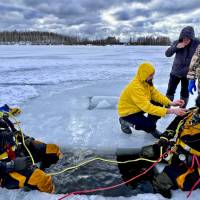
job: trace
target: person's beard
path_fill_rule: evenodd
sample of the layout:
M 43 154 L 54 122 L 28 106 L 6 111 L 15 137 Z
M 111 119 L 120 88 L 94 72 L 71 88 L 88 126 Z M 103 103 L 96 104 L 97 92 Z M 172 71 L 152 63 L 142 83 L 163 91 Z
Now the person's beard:
M 151 80 L 146 80 L 147 83 L 151 86 L 153 86 L 153 79 L 149 79 Z

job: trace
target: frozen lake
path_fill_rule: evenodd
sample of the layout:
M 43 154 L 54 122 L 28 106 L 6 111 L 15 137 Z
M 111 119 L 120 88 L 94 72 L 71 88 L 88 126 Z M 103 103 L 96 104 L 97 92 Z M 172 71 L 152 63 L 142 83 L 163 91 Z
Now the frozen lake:
M 21 107 L 24 113 L 19 118 L 22 123 L 22 127 L 25 133 L 38 139 L 43 141 L 60 145 L 63 150 L 70 149 L 79 149 L 79 148 L 96 150 L 114 153 L 119 148 L 139 148 L 144 145 L 152 144 L 155 140 L 152 136 L 140 131 L 138 131 L 131 135 L 126 135 L 122 134 L 119 126 L 116 107 L 119 95 L 124 86 L 134 77 L 138 65 L 144 61 L 151 61 L 155 66 L 156 70 L 156 74 L 154 82 L 155 86 L 164 93 L 166 92 L 169 75 L 171 69 L 173 58 L 166 58 L 164 54 L 166 47 L 133 46 L 107 46 L 103 47 L 89 46 L 19 46 L 0 46 L 0 73 L 1 77 L 0 84 L 1 98 L 0 100 L 1 104 L 17 105 Z M 31 191 L 29 194 L 22 191 L 9 191 L 1 188 L 0 193 L 0 198 L 5 199 L 57 199 L 60 195 L 55 195 L 43 194 L 37 191 Z M 159 195 L 147 194 L 149 195 L 139 195 L 131 197 L 115 197 L 89 196 L 73 197 L 68 199 L 89 199 L 93 200 L 110 199 L 155 199 L 165 199 Z M 163 131 L 172 118 L 168 116 L 158 122 L 158 128 Z M 186 199 L 186 193 L 174 191 L 173 195 L 173 199 Z M 194 190 L 191 199 L 198 199 L 199 192 Z M 190 100 L 189 105 L 194 105 L 195 94 Z M 80 156 L 78 160 L 85 159 Z M 179 98 L 178 92 L 176 97 Z

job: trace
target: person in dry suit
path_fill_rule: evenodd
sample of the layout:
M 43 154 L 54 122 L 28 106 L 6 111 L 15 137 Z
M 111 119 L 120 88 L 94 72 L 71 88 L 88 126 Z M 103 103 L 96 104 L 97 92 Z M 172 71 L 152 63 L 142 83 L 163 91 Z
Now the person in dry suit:
M 197 90 L 198 90 L 198 94 L 200 94 L 200 46 L 199 44 L 193 56 L 189 67 L 189 71 L 187 75 L 187 77 L 189 80 L 189 84 L 188 89 L 191 95 L 192 94 L 193 96 L 193 92 Z M 196 88 L 196 79 L 198 79 L 198 87 Z
M 181 108 L 167 108 L 163 106 L 171 106 L 169 105 L 178 106 L 184 106 L 184 100 L 178 100 L 172 101 L 162 94 L 154 87 L 153 82 L 153 77 L 155 73 L 154 66 L 150 63 L 146 62 L 141 64 L 138 69 L 138 71 L 135 77 L 125 88 L 122 92 L 118 104 L 118 113 L 120 117 L 119 121 L 120 121 L 122 132 L 129 134 L 133 133 L 130 127 L 134 127 L 137 130 L 143 130 L 147 132 L 147 133 L 151 133 L 154 137 L 159 138 L 160 133 L 156 128 L 156 123 L 159 118 L 164 116 L 167 114 L 185 115 L 185 110 Z M 147 112 L 148 116 L 143 115 Z
M 167 197 L 171 197 L 171 189 L 180 189 L 184 191 L 190 191 L 195 184 L 197 184 L 197 188 L 199 187 L 200 175 L 200 114 L 200 95 L 197 96 L 196 103 L 196 107 L 189 109 L 187 113 L 183 118 L 179 116 L 174 119 L 168 127 L 166 131 L 163 133 L 158 142 L 158 146 L 163 146 L 166 151 L 173 146 L 175 147 L 175 152 L 168 156 L 170 158 L 168 161 L 169 164 L 164 168 L 163 172 L 154 177 L 153 185 L 156 191 L 162 194 Z M 177 137 L 174 143 L 171 140 L 176 137 Z
M 143 184 L 145 183 L 146 187 L 145 191 L 162 194 L 165 198 L 171 198 L 171 189 L 180 189 L 184 191 L 190 191 L 194 188 L 195 189 L 200 187 L 200 120 L 200 94 L 196 100 L 196 107 L 190 108 L 185 116 L 177 116 L 170 124 L 166 130 L 161 136 L 156 144 L 143 147 L 142 149 L 134 158 L 142 157 L 148 159 L 157 160 L 160 155 L 160 147 L 164 148 L 163 149 L 163 153 L 171 149 L 174 151 L 169 153 L 160 161 L 166 164 L 163 171 L 159 174 L 156 170 L 148 172 L 145 176 L 140 178 L 140 183 Z M 140 161 L 140 163 L 134 163 L 128 167 L 129 166 L 119 166 L 122 173 L 126 178 L 131 176 L 135 176 L 139 174 L 153 164 L 150 162 L 144 161 Z M 139 184 L 138 180 L 136 180 L 135 185 Z M 118 159 L 118 160 L 122 161 L 122 158 Z M 128 160 L 131 158 L 125 158 Z
M 195 52 L 197 47 L 200 43 L 200 42 L 196 37 L 195 39 L 195 35 L 193 27 L 189 26 L 187 26 L 182 29 L 178 40 L 174 41 L 172 45 L 166 50 L 165 55 L 168 57 L 172 57 L 175 53 L 175 56 L 171 72 L 166 95 L 169 99 L 173 101 L 177 86 L 181 81 L 181 87 L 180 98 L 184 100 L 185 102 L 184 107 L 186 107 L 188 100 L 189 96 L 188 85 L 187 73 L 188 73 L 191 60 Z
M 21 132 L 17 130 L 12 122 L 9 118 L 9 113 L 3 112 L 0 118 L 0 186 L 10 189 L 26 188 L 31 189 L 36 189 L 42 192 L 50 193 L 54 192 L 54 186 L 52 181 L 52 177 L 44 172 L 43 170 L 48 167 L 52 164 L 57 162 L 62 155 L 58 146 L 54 144 L 46 144 L 24 135 L 24 144 L 23 139 Z M 25 150 L 25 145 L 27 146 L 33 157 L 35 163 L 40 163 L 40 167 L 37 167 L 37 165 L 33 165 L 32 161 L 26 149 Z

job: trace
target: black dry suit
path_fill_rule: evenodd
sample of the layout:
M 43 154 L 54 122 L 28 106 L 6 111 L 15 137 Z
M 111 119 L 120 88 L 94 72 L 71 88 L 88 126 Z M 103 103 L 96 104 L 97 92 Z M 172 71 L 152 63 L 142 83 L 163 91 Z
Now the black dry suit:
M 42 169 L 49 167 L 52 163 L 56 163 L 56 162 L 62 154 L 61 153 L 58 146 L 51 144 L 46 144 L 35 140 L 27 136 L 24 136 L 25 143 L 32 155 L 35 163 L 41 162 L 41 167 L 39 168 L 33 164 L 27 151 L 22 141 L 22 136 L 21 132 L 16 129 L 6 113 L 4 113 L 0 119 L 0 186 L 5 187 L 9 189 L 15 189 L 20 188 L 27 187 L 31 189 L 37 189 L 43 192 L 53 192 L 54 188 L 51 176 L 46 174 Z
M 171 154 L 172 157 L 169 156 L 168 161 L 168 165 L 164 168 L 163 172 L 154 177 L 153 183 L 154 189 L 162 194 L 167 197 L 171 197 L 170 189 L 180 189 L 184 191 L 190 191 L 195 184 L 197 184 L 195 189 L 199 187 L 200 175 L 200 116 L 199 112 L 197 108 L 193 108 L 184 118 L 179 116 L 174 119 L 167 129 L 162 135 L 160 140 L 158 143 L 166 148 L 172 146 L 172 143 L 168 141 L 176 137 L 177 137 L 174 144 L 174 148 L 175 152 Z
M 166 50 L 165 55 L 168 57 L 172 57 L 175 53 L 175 57 L 173 63 L 168 86 L 167 95 L 172 101 L 174 97 L 174 96 L 177 86 L 181 80 L 181 98 L 185 100 L 186 101 L 189 96 L 188 87 L 187 72 L 188 74 L 189 67 L 192 57 L 194 54 L 197 47 L 200 43 L 200 42 L 196 37 L 195 39 L 195 35 L 193 27 L 189 26 L 188 26 L 184 28 L 183 28 L 180 34 L 179 39 L 179 40 L 174 41 L 172 45 Z M 181 42 L 182 42 L 183 38 L 187 38 L 191 39 L 191 42 L 186 47 L 182 48 L 177 48 L 177 44 Z
M 122 177 L 125 181 L 142 173 L 154 163 L 148 161 L 153 160 L 155 161 L 159 159 L 161 153 L 170 152 L 160 161 L 166 165 L 163 171 L 160 173 L 154 168 L 149 171 L 144 175 L 138 178 L 130 183 L 134 188 L 137 186 L 136 191 L 138 187 L 143 187 L 143 192 L 158 193 L 162 194 L 165 198 L 171 198 L 171 189 L 180 189 L 184 191 L 190 191 L 196 183 L 195 189 L 200 187 L 200 119 L 200 114 L 198 114 L 196 108 L 192 108 L 188 114 L 184 117 L 177 116 L 170 124 L 166 130 L 161 136 L 159 141 L 156 144 L 143 147 L 141 151 L 132 155 L 122 156 L 118 156 L 118 161 L 124 161 L 136 159 L 141 158 L 145 158 L 145 160 L 141 159 L 138 161 L 133 163 L 129 163 L 125 165 L 119 165 L 120 172 L 122 173 Z M 172 153 L 170 149 L 174 149 Z M 162 147 L 163 151 L 160 151 Z

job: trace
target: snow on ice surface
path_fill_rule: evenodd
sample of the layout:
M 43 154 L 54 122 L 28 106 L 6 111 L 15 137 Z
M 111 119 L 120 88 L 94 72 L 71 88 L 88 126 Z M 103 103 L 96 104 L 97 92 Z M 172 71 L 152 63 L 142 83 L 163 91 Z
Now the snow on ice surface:
M 154 82 L 157 88 L 165 94 L 173 58 L 165 58 L 164 53 L 166 47 L 150 47 L 108 46 L 104 47 L 86 46 L 0 46 L 0 56 L 1 60 L 0 69 L 1 81 L 0 79 L 1 104 L 6 103 L 13 105 L 18 105 L 22 108 L 23 112 L 20 118 L 25 133 L 46 142 L 57 143 L 62 149 L 69 148 L 87 148 L 111 151 L 115 152 L 117 148 L 139 148 L 144 145 L 152 144 L 155 140 L 149 135 L 142 131 L 138 131 L 131 135 L 122 134 L 120 130 L 116 108 L 118 98 L 122 89 L 134 77 L 138 64 L 144 61 L 150 61 L 156 66 L 156 74 Z M 53 195 L 32 191 L 27 193 L 20 190 L 12 190 L 0 189 L 0 199 L 57 199 L 63 195 Z M 73 199 L 108 200 L 112 199 L 123 200 L 136 200 L 151 198 L 152 200 L 165 199 L 158 194 L 141 194 L 131 197 L 105 197 L 93 195 L 73 197 L 68 199 Z M 163 131 L 173 117 L 169 116 L 158 121 L 158 128 Z M 173 191 L 173 200 L 186 199 L 187 192 Z M 191 199 L 198 199 L 199 192 L 194 190 Z M 189 102 L 189 106 L 193 106 L 195 97 L 193 95 Z

